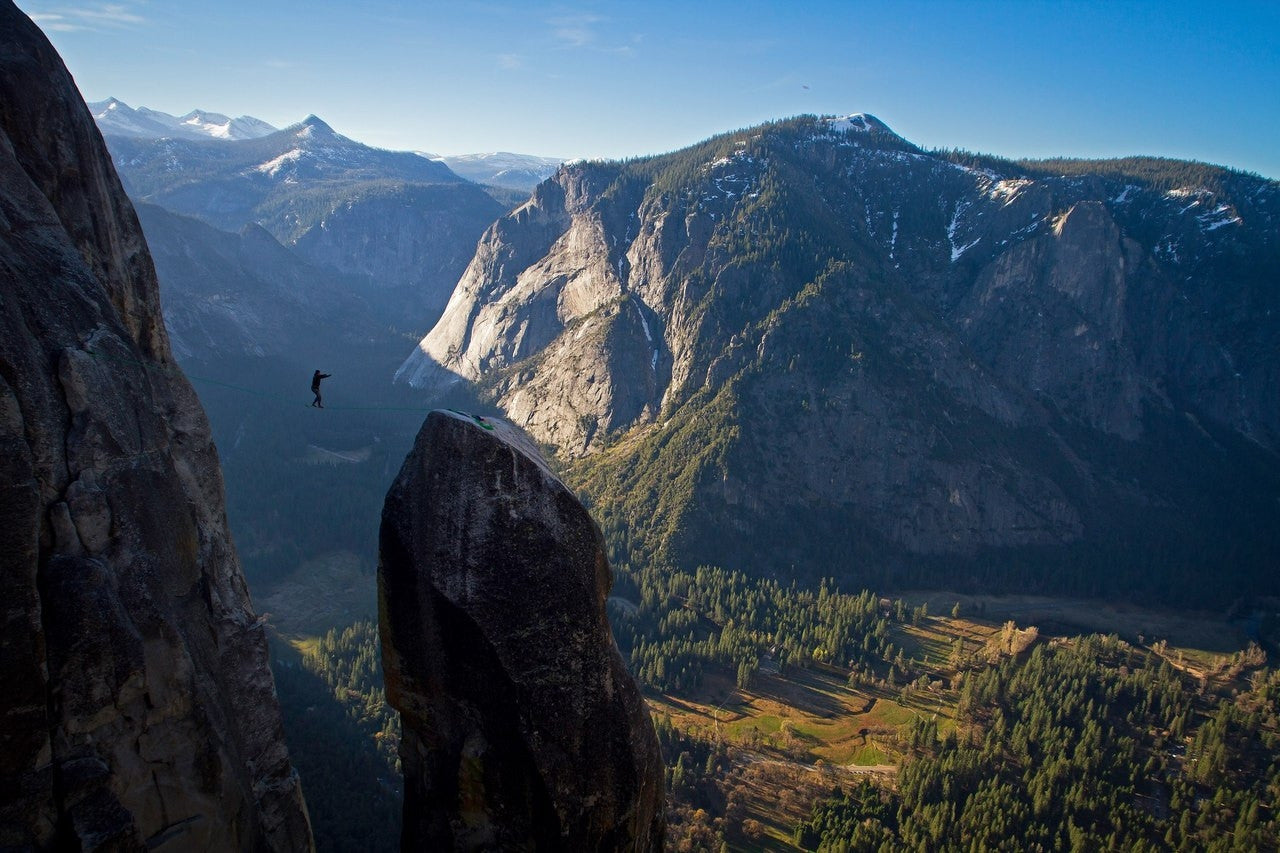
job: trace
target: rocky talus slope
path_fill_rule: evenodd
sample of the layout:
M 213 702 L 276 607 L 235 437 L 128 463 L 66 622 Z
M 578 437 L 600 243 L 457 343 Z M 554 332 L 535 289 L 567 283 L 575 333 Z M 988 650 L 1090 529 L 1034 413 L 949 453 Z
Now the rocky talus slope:
M 383 662 L 389 701 L 401 712 L 404 729 L 401 751 L 405 780 L 403 849 L 490 850 L 660 851 L 664 828 L 662 762 L 648 712 L 613 642 L 604 610 L 612 579 L 600 531 L 577 499 L 552 473 L 525 435 L 505 422 L 439 411 L 431 413 L 388 496 L 383 515 L 379 585 Z
M 0 849 L 308 850 L 313 842 L 298 779 L 285 749 L 263 627 L 253 611 L 226 525 L 219 464 L 198 399 L 173 362 L 161 317 L 155 274 L 140 229 L 89 113 L 64 66 L 42 34 L 9 0 L 0 0 L 0 642 Z
M 572 474 L 614 540 L 691 568 L 702 562 L 893 583 L 999 583 L 1092 592 L 1117 564 L 1134 571 L 1120 586 L 1166 589 L 1172 572 L 1186 579 L 1227 565 L 1236 591 L 1261 588 L 1278 551 L 1275 497 L 1280 482 L 1280 290 L 1280 187 L 1273 181 L 1200 164 L 1150 159 L 1021 163 L 917 148 L 868 115 L 839 119 L 800 118 L 726 135 L 677 153 L 636 162 L 569 164 L 487 232 L 441 319 L 399 371 L 400 379 L 428 389 L 473 382 L 534 438 L 579 461 Z

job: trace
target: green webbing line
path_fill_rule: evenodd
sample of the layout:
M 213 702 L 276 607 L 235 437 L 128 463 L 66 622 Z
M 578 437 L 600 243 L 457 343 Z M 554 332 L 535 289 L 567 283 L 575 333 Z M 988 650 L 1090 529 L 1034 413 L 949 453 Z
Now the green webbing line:
M 455 409 L 447 409 L 451 412 L 469 418 L 479 426 L 486 430 L 493 431 L 494 427 L 485 420 L 482 416 L 465 412 Z
M 183 373 L 187 379 L 215 385 L 268 399 L 278 399 L 278 395 L 276 395 L 206 377 Z
M 128 357 L 108 355 L 90 350 L 83 350 L 96 359 L 136 364 L 146 369 L 170 375 L 181 375 L 188 379 L 222 387 L 262 398 L 283 402 L 282 396 L 277 393 L 270 393 L 208 377 L 199 376 L 184 372 L 175 364 L 171 367 Z M 364 406 L 324 405 L 324 409 L 352 411 L 376 411 L 416 413 L 430 412 L 431 408 L 398 406 Z M 298 403 L 304 407 L 312 407 L 310 403 Z

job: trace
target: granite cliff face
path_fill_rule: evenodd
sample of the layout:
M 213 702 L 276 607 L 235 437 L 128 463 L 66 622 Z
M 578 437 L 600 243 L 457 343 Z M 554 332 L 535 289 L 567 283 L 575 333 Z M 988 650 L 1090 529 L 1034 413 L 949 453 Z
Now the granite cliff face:
M 154 271 L 137 222 L 93 122 L 62 63 L 38 29 L 8 0 L 0 2 L 0 523 L 0 624 L 3 742 L 0 752 L 0 847 L 21 849 L 306 850 L 312 842 L 299 784 L 285 749 L 262 625 L 253 612 L 226 526 L 217 456 L 196 396 L 173 362 L 161 317 Z
M 605 526 L 633 545 L 690 567 L 703 562 L 826 574 L 935 564 L 968 583 L 972 566 L 1019 563 L 1019 585 L 1088 587 L 1062 577 L 1062 563 L 1151 560 L 1155 540 L 1189 573 L 1229 560 L 1257 582 L 1276 553 L 1274 489 L 1280 483 L 1279 296 L 1271 284 L 1280 273 L 1280 187 L 1272 181 L 1197 164 L 1158 161 L 1020 163 L 921 151 L 869 116 L 797 119 L 720 137 L 678 153 L 626 164 L 567 165 L 485 235 L 440 321 L 400 369 L 398 378 L 428 389 L 472 381 L 535 438 L 581 460 L 574 470 Z M 899 571 L 889 582 L 938 582 Z
M 363 278 L 370 283 L 365 292 L 372 305 L 387 305 L 383 312 L 398 321 L 412 317 L 433 318 L 440 315 L 461 270 L 465 269 L 479 234 L 504 208 L 478 187 L 462 183 L 424 186 L 407 185 L 354 190 L 335 199 L 319 222 L 312 222 L 291 243 L 299 255 L 314 264 Z
M 385 330 L 373 317 L 369 304 L 358 296 L 360 280 L 306 263 L 257 224 L 244 227 L 238 235 L 220 231 L 197 219 L 173 214 L 155 205 L 135 205 L 162 285 L 166 328 L 174 355 L 184 363 L 193 361 L 217 364 L 241 356 L 266 358 L 290 355 L 306 363 L 331 357 L 336 349 L 361 347 Z
M 404 850 L 661 850 L 664 825 L 661 757 L 647 710 L 613 643 L 604 610 L 612 579 L 600 531 L 575 496 L 551 473 L 528 438 L 505 422 L 439 411 L 430 413 L 388 497 L 383 516 L 379 586 L 383 663 L 389 701 L 401 712 L 404 730 L 401 752 L 405 781 Z

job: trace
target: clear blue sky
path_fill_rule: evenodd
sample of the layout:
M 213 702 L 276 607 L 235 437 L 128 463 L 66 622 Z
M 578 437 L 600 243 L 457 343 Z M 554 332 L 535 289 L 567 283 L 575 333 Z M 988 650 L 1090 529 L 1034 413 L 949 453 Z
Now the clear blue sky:
M 720 132 L 802 113 L 872 112 L 909 140 L 926 147 L 956 147 L 1008 156 L 1117 156 L 1136 153 L 1204 160 L 1280 178 L 1280 2 L 1036 2 L 921 2 L 749 2 L 420 2 L 296 0 L 121 0 L 107 4 L 80 0 L 16 0 L 50 35 L 88 101 L 115 97 L 178 115 L 198 107 L 232 115 L 249 114 L 283 127 L 314 112 L 348 137 L 386 148 L 453 153 L 504 150 L 563 157 L 618 157 L 674 150 Z

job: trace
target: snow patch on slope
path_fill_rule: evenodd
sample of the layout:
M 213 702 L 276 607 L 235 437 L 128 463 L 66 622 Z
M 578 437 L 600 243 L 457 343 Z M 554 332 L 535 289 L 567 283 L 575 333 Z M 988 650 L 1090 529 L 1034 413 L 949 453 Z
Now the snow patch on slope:
M 845 116 L 825 119 L 832 130 L 840 132 L 868 132 L 884 126 L 876 119 L 863 113 L 858 113 Z
M 957 246 L 955 238 L 960 224 L 960 219 L 964 211 L 969 207 L 970 203 L 963 201 L 958 201 L 947 230 L 947 236 L 951 251 L 951 263 L 955 262 L 966 252 L 980 242 L 981 236 L 962 246 Z
M 1134 185 L 1126 185 L 1121 193 L 1111 201 L 1115 204 L 1124 204 L 1129 200 L 1131 193 L 1140 188 Z
M 268 175 L 270 177 L 276 177 L 281 170 L 290 164 L 299 161 L 306 153 L 302 149 L 294 148 L 275 158 L 255 167 L 255 171 Z
M 1221 204 L 1213 210 L 1199 215 L 1197 219 L 1202 230 L 1207 232 L 1216 230 L 1227 225 L 1238 224 L 1242 222 L 1241 218 L 1231 206 L 1225 204 Z
M 1002 201 L 1004 207 L 1012 203 L 1023 190 L 1035 182 L 1029 179 L 1006 179 L 999 180 L 992 184 L 988 192 L 988 197 L 994 201 Z

